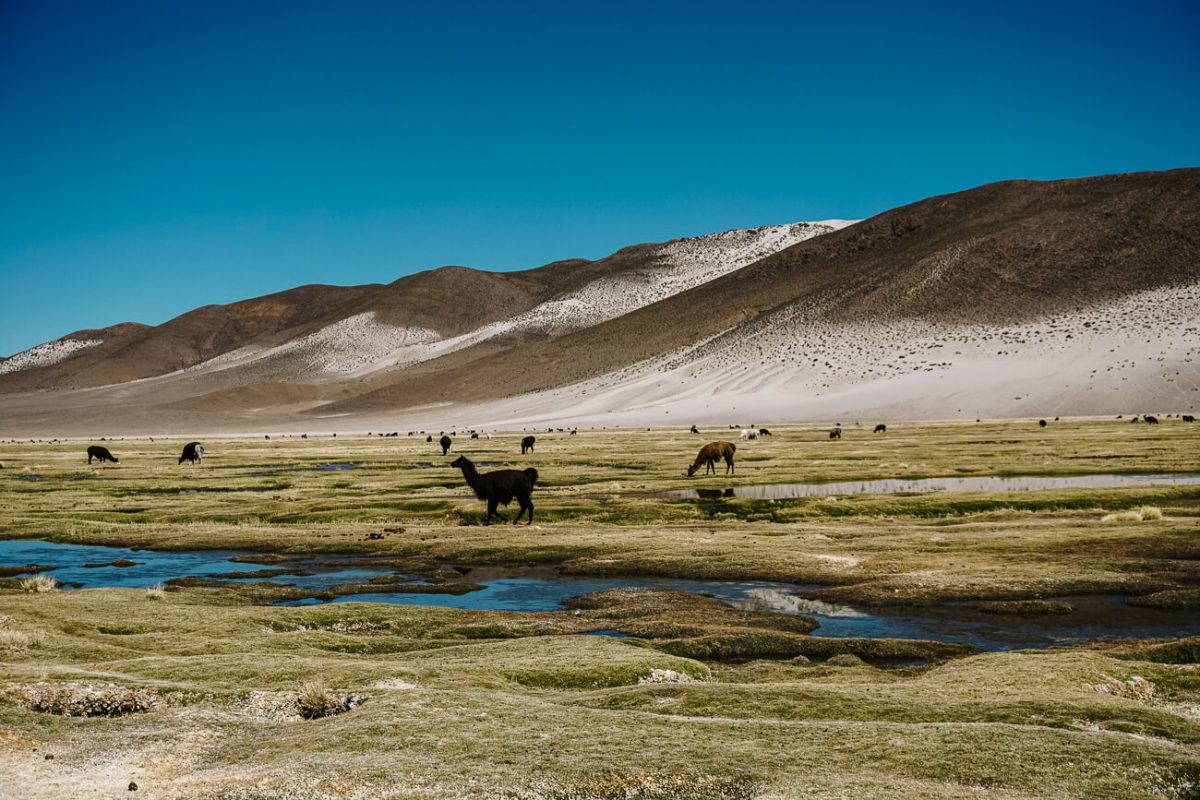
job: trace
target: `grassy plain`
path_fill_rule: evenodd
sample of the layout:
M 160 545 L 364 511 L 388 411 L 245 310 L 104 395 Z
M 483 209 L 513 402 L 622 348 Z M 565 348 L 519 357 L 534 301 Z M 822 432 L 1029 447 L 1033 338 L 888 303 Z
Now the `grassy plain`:
M 730 797 L 1200 797 L 1200 643 L 1103 643 L 1045 651 L 975 654 L 905 642 L 824 644 L 799 617 L 735 610 L 694 594 L 628 590 L 589 597 L 572 609 L 537 614 L 360 604 L 291 608 L 254 603 L 253 593 L 225 588 L 24 592 L 17 576 L 0 579 L 0 786 L 16 787 L 13 797 L 127 796 L 131 779 L 142 796 L 236 798 L 414 797 L 681 798 Z M 739 444 L 736 477 L 683 477 L 699 445 L 737 432 L 713 429 L 698 437 L 679 430 L 540 432 L 535 454 L 519 456 L 519 432 L 474 441 L 460 434 L 448 459 L 422 436 L 207 439 L 203 466 L 176 464 L 184 439 L 105 441 L 121 465 L 86 466 L 83 441 L 0 443 L 0 537 L 174 549 L 229 548 L 279 555 L 362 553 L 391 560 L 398 570 L 447 581 L 448 565 L 551 565 L 579 574 L 776 580 L 826 584 L 814 596 L 866 606 L 990 602 L 998 610 L 1055 608 L 1044 599 L 1095 593 L 1130 595 L 1149 605 L 1194 608 L 1200 583 L 1200 486 L 756 500 L 669 500 L 658 493 L 677 488 L 905 477 L 1200 472 L 1200 427 L 1170 419 L 1158 426 L 1103 420 L 890 425 L 886 435 L 848 421 L 842 441 L 829 441 L 823 428 L 772 426 L 774 437 Z M 538 467 L 535 525 L 482 525 L 483 506 L 446 465 L 458 453 L 488 464 Z M 121 715 L 80 718 L 33 710 L 45 690 L 151 693 L 154 709 Z M 300 717 L 301 697 L 323 692 L 353 709 L 317 720 Z M 928 658 L 929 664 L 887 670 L 871 662 L 882 653 Z M 1107 514 L 1147 507 L 1161 510 L 1138 521 L 1103 520 Z M 602 627 L 636 634 L 627 640 L 576 634 Z M 667 683 L 638 683 L 656 670 L 671 670 Z

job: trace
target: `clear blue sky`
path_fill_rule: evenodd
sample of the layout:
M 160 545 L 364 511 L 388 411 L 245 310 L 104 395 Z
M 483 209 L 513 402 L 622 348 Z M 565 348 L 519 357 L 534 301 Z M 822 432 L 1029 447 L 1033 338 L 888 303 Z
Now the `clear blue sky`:
M 219 2 L 0 0 L 0 353 L 8 354 L 72 331 L 130 320 L 156 324 L 200 304 L 228 302 L 306 283 L 379 283 L 443 263 L 511 270 L 569 257 L 600 257 L 623 245 L 733 228 L 816 218 L 867 216 L 922 197 L 1013 177 L 1038 179 L 1200 165 L 1200 2 L 1179 2 L 672 2 Z

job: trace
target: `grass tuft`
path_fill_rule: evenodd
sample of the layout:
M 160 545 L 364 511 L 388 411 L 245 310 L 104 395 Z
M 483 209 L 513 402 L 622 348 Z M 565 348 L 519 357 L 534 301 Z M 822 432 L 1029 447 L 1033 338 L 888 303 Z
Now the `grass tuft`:
M 364 699 L 357 695 L 338 695 L 328 690 L 322 681 L 312 681 L 301 685 L 298 692 L 297 702 L 297 710 L 300 716 L 305 719 L 316 719 L 339 714 L 352 710 L 362 703 Z
M 46 575 L 39 574 L 20 580 L 19 584 L 21 589 L 28 593 L 46 593 L 56 591 L 59 585 L 57 580 Z
M 1106 514 L 1101 521 L 1105 523 L 1120 523 L 1163 520 L 1163 513 L 1159 507 L 1147 506 Z

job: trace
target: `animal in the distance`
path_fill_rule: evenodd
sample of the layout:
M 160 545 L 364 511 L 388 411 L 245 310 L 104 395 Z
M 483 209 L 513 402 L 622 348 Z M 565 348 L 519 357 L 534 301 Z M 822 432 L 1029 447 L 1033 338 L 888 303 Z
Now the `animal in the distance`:
M 478 440 L 480 435 L 476 432 L 472 432 L 469 437 L 473 440 Z
M 1195 423 L 1195 415 L 1185 415 L 1180 416 L 1181 421 L 1189 423 Z
M 521 443 L 521 454 L 524 455 L 528 453 L 532 453 L 534 450 L 534 446 L 537 438 L 531 435 L 522 438 Z
M 884 424 L 877 424 L 874 429 L 873 433 L 879 433 L 887 431 L 887 426 Z
M 531 500 L 531 495 L 538 476 L 537 470 L 531 467 L 524 470 L 508 469 L 498 470 L 482 474 L 477 471 L 473 462 L 464 456 L 460 456 L 449 466 L 461 469 L 465 480 L 475 493 L 476 497 L 487 502 L 487 516 L 484 524 L 489 524 L 493 515 L 498 517 L 502 521 L 507 521 L 505 517 L 496 510 L 498 505 L 508 506 L 515 497 L 520 507 L 513 521 L 515 525 L 524 513 L 528 511 L 528 524 L 532 524 L 534 507 Z
M 759 437 L 756 431 L 749 429 L 741 429 L 739 435 L 739 440 L 755 440 Z
M 693 434 L 699 434 L 700 432 L 696 426 L 692 425 L 689 431 Z
M 179 464 L 188 461 L 194 464 L 203 462 L 204 449 L 200 442 L 191 442 L 186 444 L 179 459 Z
M 768 429 L 764 428 L 760 428 L 758 432 L 758 437 L 774 436 Z
M 447 455 L 452 445 L 452 441 L 449 436 L 443 435 L 439 441 L 443 456 Z
M 93 445 L 87 448 L 88 464 L 92 463 L 92 459 L 95 458 L 102 464 L 108 461 L 114 463 L 119 463 L 119 459 L 112 455 L 108 449 L 102 446 Z
M 1144 421 L 1149 424 L 1159 424 L 1159 420 L 1155 416 L 1149 415 L 1143 415 Z
M 1044 419 L 1040 419 L 1038 423 L 1039 427 L 1045 428 L 1048 424 L 1046 420 Z
M 687 476 L 691 478 L 702 465 L 706 465 L 706 476 L 710 471 L 716 475 L 715 463 L 723 459 L 726 464 L 726 474 L 735 473 L 734 462 L 734 457 L 736 450 L 736 446 L 729 442 L 718 441 L 707 444 L 701 448 L 694 462 L 687 470 Z
M 428 443 L 432 443 L 433 441 L 432 435 L 428 435 L 426 441 Z
M 841 427 L 835 427 L 829 431 L 829 440 L 840 439 L 842 435 Z

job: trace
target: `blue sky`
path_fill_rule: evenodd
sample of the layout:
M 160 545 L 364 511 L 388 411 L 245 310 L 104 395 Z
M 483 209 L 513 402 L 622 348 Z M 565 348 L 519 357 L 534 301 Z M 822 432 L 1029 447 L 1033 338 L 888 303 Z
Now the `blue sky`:
M 338 2 L 80 2 L 0 0 L 0 353 L 9 354 L 74 330 L 132 320 L 155 324 L 202 304 L 228 302 L 306 283 L 386 282 L 443 263 L 512 270 L 570 257 L 600 257 L 623 245 L 734 228 L 830 217 L 861 218 L 927 196 L 1007 178 L 1050 178 L 1200 165 L 1200 4 L 1193 2 L 980 3 L 562 2 L 464 3 Z

